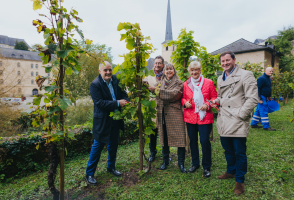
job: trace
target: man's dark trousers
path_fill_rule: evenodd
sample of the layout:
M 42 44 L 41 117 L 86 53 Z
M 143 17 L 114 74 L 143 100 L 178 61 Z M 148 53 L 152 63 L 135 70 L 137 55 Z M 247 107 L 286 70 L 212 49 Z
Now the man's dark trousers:
M 157 154 L 157 150 L 156 148 L 157 142 L 158 130 L 157 128 L 153 130 L 155 133 L 156 134 L 150 134 L 150 140 L 149 147 L 151 156 L 155 156 Z
M 227 173 L 231 174 L 235 174 L 235 178 L 236 182 L 243 183 L 244 183 L 245 177 L 244 177 L 247 172 L 247 166 L 246 145 L 246 137 L 220 137 L 222 146 L 223 147 L 225 151 L 225 155 L 227 163 Z
M 108 168 L 113 169 L 115 169 L 115 164 L 117 151 L 119 138 L 119 128 L 118 121 L 113 120 L 113 124 L 110 136 L 110 139 L 107 145 L 108 155 Z M 98 141 L 97 142 L 94 138 L 94 142 L 91 149 L 90 156 L 87 167 L 86 172 L 87 175 L 90 176 L 94 176 L 97 167 L 98 161 L 99 163 L 101 153 L 105 145 L 106 144 Z M 95 122 L 95 117 L 94 120 Z

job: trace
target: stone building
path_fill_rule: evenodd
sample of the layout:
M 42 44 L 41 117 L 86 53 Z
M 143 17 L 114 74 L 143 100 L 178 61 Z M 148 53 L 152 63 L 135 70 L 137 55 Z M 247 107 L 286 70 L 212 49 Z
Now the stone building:
M 279 58 L 282 54 L 276 51 L 275 50 L 274 45 L 270 45 L 266 42 L 265 41 L 265 45 L 257 45 L 242 38 L 228 45 L 217 50 L 212 52 L 211 54 L 214 55 L 220 54 L 226 51 L 231 51 L 235 53 L 237 62 L 242 63 L 248 63 L 246 62 L 254 63 L 258 63 L 266 61 L 265 63 L 262 63 L 262 67 L 273 66 L 271 67 L 278 66 L 279 64 Z
M 13 96 L 15 97 L 26 96 L 30 96 L 42 93 L 44 93 L 44 90 L 40 91 L 36 83 L 36 76 L 40 75 L 46 77 L 51 75 L 45 72 L 45 68 L 42 67 L 43 65 L 38 52 L 26 51 L 0 47 L 0 92 L 1 96 L 5 97 L 9 97 Z M 48 80 L 44 81 L 44 85 L 48 84 Z
M 13 38 L 7 37 L 9 36 L 0 35 L 0 48 L 5 48 L 14 49 L 14 45 L 15 47 L 16 42 L 18 42 L 22 41 L 23 42 L 28 46 L 29 50 L 31 50 L 31 48 L 26 42 L 24 39 Z

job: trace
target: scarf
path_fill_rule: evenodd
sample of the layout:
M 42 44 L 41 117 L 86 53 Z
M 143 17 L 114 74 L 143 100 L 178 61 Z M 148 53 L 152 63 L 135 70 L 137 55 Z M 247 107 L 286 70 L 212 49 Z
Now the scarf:
M 191 77 L 191 81 L 193 85 L 194 90 L 193 93 L 193 97 L 195 105 L 195 113 L 198 113 L 201 121 L 203 120 L 206 114 L 206 111 L 199 110 L 200 107 L 205 103 L 203 95 L 201 91 L 201 89 L 203 85 L 204 81 L 204 78 L 201 74 L 200 77 L 197 79 L 195 79 Z M 198 83 L 200 84 L 197 84 Z
M 166 76 L 164 79 L 164 86 L 167 87 L 170 83 L 174 77 L 174 75 L 169 81 Z
M 159 74 L 158 72 L 154 70 L 154 73 L 157 79 L 160 80 L 161 80 L 161 78 L 163 74 L 163 69 Z

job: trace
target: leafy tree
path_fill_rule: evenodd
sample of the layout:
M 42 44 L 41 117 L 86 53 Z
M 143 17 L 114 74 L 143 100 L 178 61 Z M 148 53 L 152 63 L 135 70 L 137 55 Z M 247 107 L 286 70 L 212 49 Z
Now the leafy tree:
M 219 66 L 221 66 L 219 56 L 221 55 L 212 55 L 208 53 L 205 47 L 201 47 L 202 49 L 202 50 L 199 54 L 199 56 L 202 68 L 202 75 L 206 78 L 210 79 L 214 82 L 215 88 L 217 85 L 217 81 L 218 77 L 216 73 L 218 72 L 216 71 L 220 71 L 224 70 Z
M 265 62 L 255 63 L 249 63 L 251 62 L 243 63 L 238 63 L 239 65 L 242 69 L 247 70 L 252 72 L 256 80 L 257 79 L 264 73 L 264 68 L 260 65 L 263 65 L 261 64 L 266 62 L 264 61 Z
M 148 89 L 148 85 L 142 83 L 142 79 L 146 76 L 150 75 L 154 76 L 153 71 L 146 68 L 147 64 L 147 60 L 152 52 L 154 51 L 153 45 L 147 42 L 151 37 L 144 37 L 138 23 L 132 24 L 128 22 L 126 23 L 119 23 L 117 29 L 118 31 L 125 30 L 126 32 L 121 35 L 121 41 L 125 39 L 126 47 L 130 52 L 123 55 L 124 61 L 122 64 L 115 67 L 113 73 L 119 72 L 117 77 L 120 81 L 121 88 L 128 89 L 128 95 L 130 98 L 130 103 L 123 108 L 121 112 L 110 113 L 115 120 L 122 119 L 132 119 L 138 122 L 140 152 L 139 150 L 140 165 L 139 169 L 143 172 L 143 156 L 148 163 L 148 161 L 144 152 L 144 144 L 149 143 L 149 135 L 155 133 L 151 131 L 157 127 L 151 118 L 155 118 L 156 110 L 155 111 L 156 101 L 149 101 L 151 94 Z M 149 171 L 152 165 L 149 162 Z
M 38 14 L 50 20 L 46 24 L 40 20 L 33 20 L 33 24 L 39 33 L 43 32 L 45 49 L 40 49 L 40 55 L 44 65 L 49 63 L 51 60 L 51 66 L 44 66 L 46 73 L 50 73 L 52 70 L 57 72 L 55 79 L 49 86 L 42 86 L 43 82 L 50 77 L 44 77 L 38 76 L 37 79 L 38 86 L 46 91 L 45 95 L 40 95 L 33 100 L 33 105 L 38 105 L 38 109 L 33 114 L 39 115 L 34 120 L 32 124 L 35 126 L 39 126 L 40 118 L 44 119 L 43 131 L 44 129 L 48 133 L 42 137 L 47 138 L 47 143 L 50 147 L 48 151 L 50 162 L 48 173 L 48 183 L 50 191 L 53 195 L 53 199 L 60 199 L 64 200 L 64 157 L 65 151 L 64 140 L 74 139 L 74 133 L 70 132 L 64 124 L 65 119 L 64 118 L 66 108 L 75 101 L 70 92 L 64 88 L 64 80 L 65 74 L 70 75 L 73 73 L 78 74 L 81 69 L 79 61 L 80 56 L 85 53 L 79 44 L 77 40 L 73 38 L 76 33 L 84 40 L 84 35 L 77 25 L 73 24 L 74 20 L 78 22 L 84 22 L 81 18 L 78 17 L 78 12 L 72 8 L 69 12 L 62 5 L 63 0 L 33 0 L 33 9 L 36 10 L 41 9 L 43 6 L 48 9 L 49 14 Z M 60 156 L 60 192 L 55 188 L 54 183 L 55 175 L 59 161 Z M 48 48 L 50 44 L 55 44 L 57 48 L 53 51 Z M 42 96 L 46 105 L 46 106 L 39 107 Z M 84 41 L 86 44 L 90 44 L 93 42 L 88 39 Z M 45 25 L 49 24 L 49 28 Z M 54 59 L 50 59 L 54 56 Z
M 294 68 L 294 57 L 292 53 L 293 47 L 292 42 L 290 41 L 294 40 L 294 27 L 293 27 L 289 26 L 291 27 L 285 28 L 281 31 L 278 31 L 278 34 L 277 39 L 270 39 L 268 40 L 269 44 L 274 44 L 275 46 L 275 50 L 280 52 L 284 55 L 280 57 L 279 66 L 282 72 L 283 71 L 288 71 L 292 68 Z
M 181 29 L 181 32 L 176 40 L 169 41 L 165 46 L 169 46 L 174 45 L 176 48 L 174 52 L 172 54 L 171 58 L 172 64 L 173 62 L 178 73 L 179 78 L 184 82 L 188 79 L 190 75 L 188 71 L 188 68 L 191 56 L 198 56 L 199 52 L 201 51 L 203 47 L 202 46 L 201 48 L 199 43 L 194 41 L 194 39 L 193 35 L 194 31 L 191 31 L 187 32 L 186 29 Z
M 82 66 L 81 70 L 78 74 L 74 73 L 70 75 L 66 75 L 64 80 L 65 84 L 65 88 L 69 90 L 75 99 L 79 97 L 86 96 L 90 95 L 90 90 L 89 90 L 91 82 L 99 75 L 98 68 L 99 70 L 99 64 L 104 61 L 109 61 L 110 63 L 112 62 L 111 47 L 107 47 L 106 45 L 94 44 L 86 45 L 85 46 L 83 41 L 80 41 L 79 44 L 83 48 L 89 53 L 87 54 L 82 54 L 79 59 L 79 65 Z
M 14 48 L 15 49 L 28 51 L 28 46 L 24 43 L 26 42 L 20 41 L 21 42 L 16 41 Z

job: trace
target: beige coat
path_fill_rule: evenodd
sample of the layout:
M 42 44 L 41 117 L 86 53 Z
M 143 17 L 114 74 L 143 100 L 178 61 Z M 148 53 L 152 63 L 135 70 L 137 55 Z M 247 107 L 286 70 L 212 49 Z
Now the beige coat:
M 183 116 L 183 112 L 182 107 L 181 100 L 183 89 L 183 82 L 176 75 L 166 88 L 164 86 L 164 82 L 165 81 L 161 80 L 159 95 L 156 99 L 157 103 L 157 126 L 160 139 L 161 146 L 164 146 L 164 142 L 163 123 L 162 119 L 163 111 L 164 109 L 164 114 L 167 134 L 168 140 L 168 146 L 175 147 L 186 147 L 186 137 L 185 126 Z
M 217 130 L 221 137 L 247 137 L 249 130 L 252 110 L 257 106 L 258 102 L 258 92 L 257 83 L 252 72 L 241 69 L 237 64 L 231 75 L 230 74 L 224 82 L 223 79 L 223 75 L 225 72 L 218 78 L 217 85 L 218 96 L 217 101 L 220 105 L 220 110 L 218 114 L 217 121 Z

